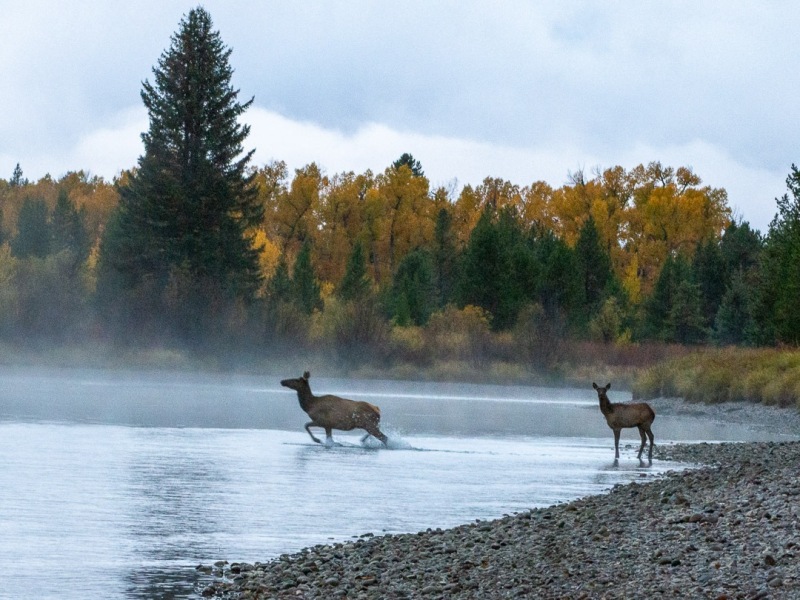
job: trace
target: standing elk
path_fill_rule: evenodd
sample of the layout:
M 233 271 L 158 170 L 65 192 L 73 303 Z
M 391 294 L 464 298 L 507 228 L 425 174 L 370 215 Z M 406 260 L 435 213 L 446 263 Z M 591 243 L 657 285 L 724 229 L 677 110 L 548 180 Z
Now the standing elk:
M 655 418 L 655 411 L 646 403 L 611 403 L 606 392 L 612 387 L 610 383 L 602 387 L 593 382 L 593 388 L 597 391 L 601 413 L 605 416 L 608 426 L 614 431 L 615 449 L 615 464 L 619 460 L 619 441 L 622 428 L 638 427 L 641 438 L 641 445 L 637 456 L 640 461 L 648 436 L 650 441 L 648 459 L 652 464 L 652 458 L 654 439 L 651 426 Z
M 355 401 L 332 395 L 315 396 L 311 391 L 309 383 L 310 374 L 307 370 L 302 377 L 282 380 L 281 385 L 296 391 L 301 408 L 313 419 L 304 426 L 306 430 L 315 442 L 322 443 L 309 429 L 313 426 L 323 428 L 326 433 L 326 445 L 333 445 L 332 429 L 348 431 L 355 429 L 363 429 L 368 432 L 362 439 L 362 443 L 371 435 L 381 441 L 384 445 L 388 447 L 388 438 L 379 430 L 380 414 L 380 409 L 376 406 L 364 401 Z

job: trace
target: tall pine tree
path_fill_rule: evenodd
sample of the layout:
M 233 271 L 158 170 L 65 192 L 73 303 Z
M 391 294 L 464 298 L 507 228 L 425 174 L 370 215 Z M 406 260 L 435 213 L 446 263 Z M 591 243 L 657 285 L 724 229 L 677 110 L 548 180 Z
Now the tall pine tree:
M 785 181 L 791 195 L 787 194 L 777 199 L 778 211 L 770 225 L 760 262 L 761 274 L 761 284 L 756 302 L 755 313 L 763 334 L 761 342 L 771 342 L 776 341 L 793 344 L 800 344 L 800 321 L 797 317 L 797 307 L 800 296 L 800 170 L 792 164 L 791 172 Z
M 602 244 L 593 218 L 590 215 L 581 228 L 575 248 L 575 252 L 581 285 L 581 291 L 583 298 L 585 315 L 587 318 L 598 311 L 613 277 L 611 262 L 610 256 Z
M 142 134 L 145 151 L 136 168 L 120 188 L 120 207 L 109 227 L 101 249 L 101 279 L 131 291 L 145 283 L 149 294 L 168 293 L 179 298 L 171 306 L 190 302 L 200 309 L 200 317 L 213 317 L 213 308 L 233 301 L 251 299 L 262 280 L 251 230 L 263 217 L 263 206 L 257 199 L 248 165 L 253 151 L 243 152 L 243 143 L 250 129 L 237 121 L 253 101 L 238 102 L 238 92 L 231 84 L 233 70 L 229 64 L 230 50 L 225 47 L 208 14 L 203 8 L 195 8 L 184 17 L 153 71 L 154 82 L 144 81 L 141 96 L 150 118 L 149 130 Z M 163 303 L 150 297 L 149 304 L 159 310 Z M 181 282 L 176 293 L 175 282 Z

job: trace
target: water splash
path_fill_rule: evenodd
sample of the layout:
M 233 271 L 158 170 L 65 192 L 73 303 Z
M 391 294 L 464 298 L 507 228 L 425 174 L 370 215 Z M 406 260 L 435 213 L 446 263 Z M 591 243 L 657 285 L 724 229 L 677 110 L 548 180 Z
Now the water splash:
M 403 438 L 400 431 L 384 426 L 382 428 L 388 439 L 386 445 L 385 445 L 377 439 L 372 436 L 367 437 L 361 444 L 361 447 L 372 449 L 407 450 L 414 450 L 416 449 L 407 441 Z

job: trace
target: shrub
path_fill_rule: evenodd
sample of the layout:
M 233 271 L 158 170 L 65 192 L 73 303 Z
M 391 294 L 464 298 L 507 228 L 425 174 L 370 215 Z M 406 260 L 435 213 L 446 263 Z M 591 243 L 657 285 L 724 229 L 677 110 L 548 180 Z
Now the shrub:
M 468 360 L 476 364 L 480 364 L 488 358 L 491 336 L 488 312 L 478 307 L 469 305 L 460 310 L 450 304 L 441 311 L 432 314 L 424 331 L 424 339 L 429 353 L 439 359 L 457 359 Z

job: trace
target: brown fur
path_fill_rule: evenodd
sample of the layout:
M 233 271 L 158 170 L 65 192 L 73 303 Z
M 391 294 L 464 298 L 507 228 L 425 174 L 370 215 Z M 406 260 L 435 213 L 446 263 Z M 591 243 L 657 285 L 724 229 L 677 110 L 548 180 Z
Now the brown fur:
M 376 406 L 367 402 L 351 400 L 332 395 L 315 396 L 311 391 L 309 383 L 310 374 L 307 370 L 301 378 L 281 380 L 281 385 L 296 391 L 301 408 L 313 419 L 306 424 L 305 428 L 313 440 L 318 443 L 322 443 L 309 429 L 313 426 L 323 428 L 326 433 L 326 443 L 333 443 L 332 434 L 333 429 L 348 431 L 355 429 L 364 429 L 367 433 L 362 442 L 371 434 L 387 446 L 388 438 L 379 430 L 380 414 L 380 409 Z
M 612 387 L 610 383 L 602 387 L 593 382 L 593 387 L 597 391 L 600 405 L 600 410 L 605 417 L 608 425 L 614 431 L 615 447 L 615 460 L 619 460 L 619 441 L 622 428 L 638 427 L 641 438 L 641 444 L 638 455 L 640 461 L 648 436 L 650 441 L 648 458 L 652 463 L 652 458 L 654 439 L 651 426 L 655 418 L 655 411 L 646 403 L 611 403 L 606 392 Z

